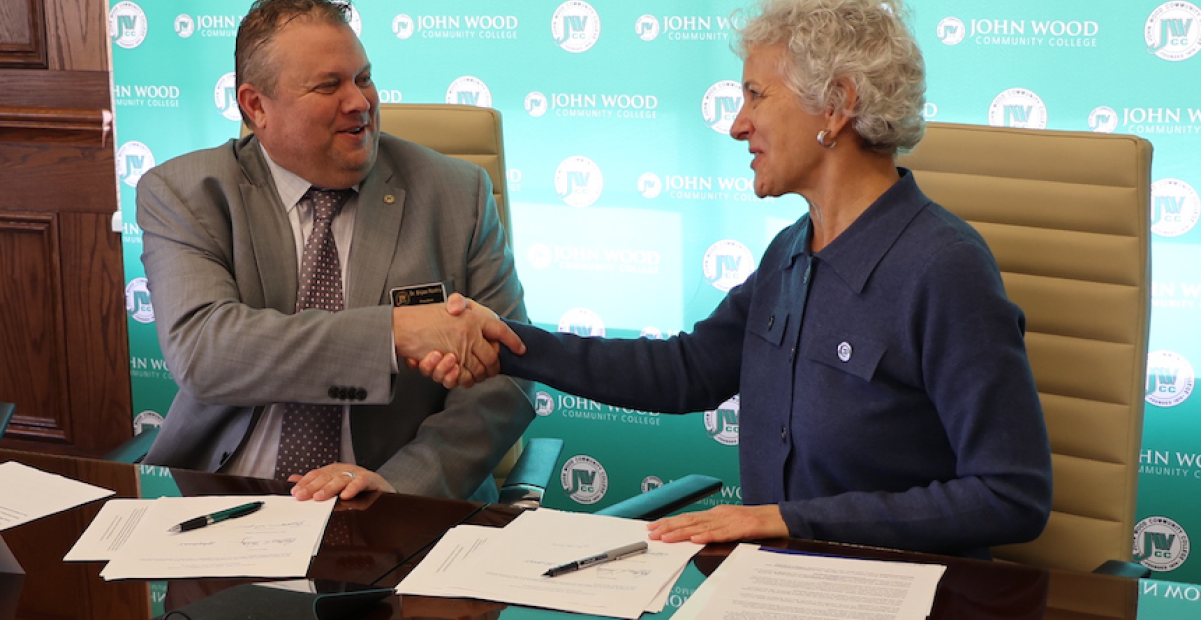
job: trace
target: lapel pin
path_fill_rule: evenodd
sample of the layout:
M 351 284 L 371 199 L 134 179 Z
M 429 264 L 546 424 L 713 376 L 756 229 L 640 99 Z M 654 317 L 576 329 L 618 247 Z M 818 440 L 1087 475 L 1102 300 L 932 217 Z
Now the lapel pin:
M 394 195 L 390 194 L 386 194 L 383 199 L 386 204 L 391 204 L 395 203 L 396 199 Z

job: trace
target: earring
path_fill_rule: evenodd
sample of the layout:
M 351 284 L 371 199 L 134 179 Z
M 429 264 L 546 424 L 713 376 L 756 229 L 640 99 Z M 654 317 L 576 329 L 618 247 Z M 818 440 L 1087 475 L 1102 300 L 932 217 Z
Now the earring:
M 825 141 L 826 137 L 830 134 L 828 130 L 822 130 L 817 134 L 816 139 L 819 144 L 823 147 L 827 149 L 831 149 L 835 147 L 837 143 L 836 140 L 827 144 Z

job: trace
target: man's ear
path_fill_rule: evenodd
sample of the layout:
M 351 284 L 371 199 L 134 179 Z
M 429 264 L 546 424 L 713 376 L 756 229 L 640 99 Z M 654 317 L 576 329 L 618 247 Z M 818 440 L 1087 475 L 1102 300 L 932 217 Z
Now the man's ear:
M 265 95 L 257 88 L 251 84 L 243 83 L 238 87 L 237 100 L 244 118 L 253 130 L 264 126 L 267 119 L 264 104 Z

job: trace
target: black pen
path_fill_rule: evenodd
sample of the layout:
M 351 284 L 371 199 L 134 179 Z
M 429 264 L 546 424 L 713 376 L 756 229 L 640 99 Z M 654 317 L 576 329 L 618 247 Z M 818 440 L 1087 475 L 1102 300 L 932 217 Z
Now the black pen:
M 259 510 L 263 505 L 264 501 L 256 501 L 220 511 L 211 514 L 190 519 L 168 529 L 169 533 L 183 532 L 201 528 L 219 522 L 251 514 Z
M 648 551 L 648 542 L 641 541 L 578 560 L 554 567 L 546 571 L 543 576 L 553 577 L 578 570 L 590 566 L 617 560 Z

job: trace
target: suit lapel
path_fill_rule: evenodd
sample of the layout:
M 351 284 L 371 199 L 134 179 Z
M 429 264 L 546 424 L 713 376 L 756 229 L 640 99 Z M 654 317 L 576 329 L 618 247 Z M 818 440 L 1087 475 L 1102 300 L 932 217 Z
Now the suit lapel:
M 398 242 L 406 192 L 398 183 L 391 165 L 381 157 L 372 171 L 361 184 L 356 215 L 354 236 L 349 259 L 350 273 L 346 303 L 348 308 L 376 306 L 385 298 L 388 275 L 398 251 Z
M 244 209 L 264 298 L 264 305 L 289 314 L 294 312 L 298 285 L 298 269 L 295 246 L 291 225 L 281 204 L 272 178 L 257 141 L 252 138 L 239 146 L 239 159 L 246 177 L 240 186 Z

